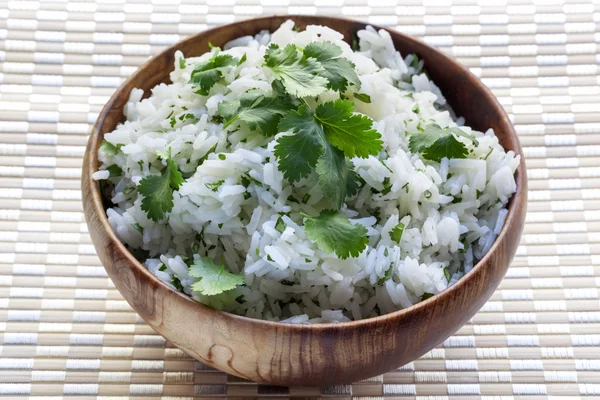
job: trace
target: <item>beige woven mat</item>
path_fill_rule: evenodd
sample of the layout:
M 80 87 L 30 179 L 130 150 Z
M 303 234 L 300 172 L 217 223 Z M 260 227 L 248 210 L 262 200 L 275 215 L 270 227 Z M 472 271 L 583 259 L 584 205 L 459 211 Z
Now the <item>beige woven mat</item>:
M 395 0 L 213 0 L 101 1 L 78 2 L 0 1 L 0 396 L 13 399 L 101 399 L 149 398 L 188 399 L 195 397 L 240 396 L 355 396 L 451 399 L 573 398 L 600 397 L 600 82 L 598 74 L 600 30 L 600 4 L 581 1 L 479 1 L 454 0 L 398 5 Z M 120 82 L 149 56 L 189 34 L 220 24 L 257 15 L 277 13 L 341 14 L 393 27 L 422 38 L 459 59 L 491 87 L 515 122 L 527 160 L 530 184 L 528 221 L 519 252 L 499 290 L 469 325 L 423 358 L 370 381 L 327 388 L 278 388 L 256 385 L 204 367 L 164 341 L 140 320 L 113 287 L 93 251 L 81 210 L 79 186 L 80 166 L 87 136 L 99 110 Z

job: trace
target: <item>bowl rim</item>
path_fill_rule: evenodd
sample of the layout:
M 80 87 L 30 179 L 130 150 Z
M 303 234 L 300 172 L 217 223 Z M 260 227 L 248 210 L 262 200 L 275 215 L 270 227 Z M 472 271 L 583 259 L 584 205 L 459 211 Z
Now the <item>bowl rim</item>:
M 516 132 L 506 112 L 492 92 L 467 68 L 439 50 L 414 37 L 405 34 L 395 29 L 343 17 L 288 14 L 273 14 L 221 25 L 187 36 L 156 54 L 141 65 L 125 80 L 117 88 L 98 115 L 88 140 L 82 173 L 89 175 L 88 184 L 91 200 L 91 213 L 96 213 L 109 243 L 127 259 L 130 268 L 134 268 L 146 278 L 184 301 L 192 302 L 206 314 L 216 314 L 231 320 L 259 326 L 282 327 L 297 332 L 309 330 L 314 331 L 321 331 L 356 328 L 379 323 L 385 323 L 423 309 L 435 302 L 443 302 L 453 298 L 455 293 L 464 290 L 481 270 L 506 238 L 509 233 L 508 229 L 518 217 L 519 206 L 527 201 L 527 179 L 524 155 Z M 469 84 L 473 85 L 500 110 L 506 136 L 513 142 L 516 154 L 520 156 L 520 162 L 514 174 L 517 187 L 508 204 L 508 213 L 502 229 L 489 250 L 469 271 L 453 284 L 434 296 L 405 308 L 374 317 L 342 322 L 331 322 L 311 324 L 272 321 L 248 317 L 214 309 L 195 300 L 187 295 L 172 288 L 153 274 L 136 259 L 120 240 L 108 220 L 97 181 L 90 177 L 96 171 L 99 162 L 97 153 L 101 139 L 105 135 L 100 133 L 104 120 L 115 100 L 128 84 L 146 67 L 154 62 L 165 53 L 177 51 L 181 42 L 196 39 L 208 33 L 217 31 L 226 27 L 231 27 L 245 21 L 257 21 L 274 19 L 301 21 L 309 25 L 313 19 L 317 18 L 321 21 L 339 21 L 352 24 L 370 25 L 378 31 L 382 28 L 401 39 L 433 50 L 444 62 L 449 63 L 463 71 Z M 82 184 L 87 180 L 83 179 Z

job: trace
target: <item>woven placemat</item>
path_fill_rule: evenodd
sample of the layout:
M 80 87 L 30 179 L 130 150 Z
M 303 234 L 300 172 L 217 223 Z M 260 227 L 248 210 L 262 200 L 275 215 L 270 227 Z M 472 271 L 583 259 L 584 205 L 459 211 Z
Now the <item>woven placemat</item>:
M 190 399 L 194 397 L 249 396 L 385 397 L 452 399 L 518 399 L 600 397 L 600 93 L 599 78 L 600 4 L 581 1 L 425 1 L 425 5 L 415 0 L 399 4 L 394 0 L 267 0 L 151 1 L 103 0 L 82 2 L 0 1 L 0 396 L 12 399 L 112 399 L 139 398 Z M 211 369 L 195 361 L 154 333 L 128 306 L 107 277 L 91 245 L 80 204 L 80 167 L 87 137 L 99 110 L 122 80 L 151 55 L 186 36 L 212 26 L 260 14 L 293 13 L 344 15 L 393 27 L 421 38 L 457 58 L 490 86 L 512 118 L 524 147 L 530 182 L 528 221 L 519 251 L 499 290 L 471 322 L 438 348 L 402 368 L 364 382 L 325 388 L 281 388 L 254 384 Z

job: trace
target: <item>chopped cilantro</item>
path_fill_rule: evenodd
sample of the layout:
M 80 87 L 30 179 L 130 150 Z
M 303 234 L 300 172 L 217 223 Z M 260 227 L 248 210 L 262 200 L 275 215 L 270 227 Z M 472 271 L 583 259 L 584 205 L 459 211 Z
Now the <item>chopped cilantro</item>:
M 354 93 L 353 97 L 360 101 L 366 103 L 371 103 L 371 99 L 369 95 L 362 93 Z
M 450 282 L 451 278 L 451 275 L 448 268 L 446 266 L 443 270 L 445 278 L 447 279 L 447 282 Z
M 421 297 L 421 301 L 425 300 L 434 296 L 434 294 L 427 292 L 425 292 Z
M 227 54 L 221 54 L 215 53 L 210 59 L 204 62 L 197 64 L 191 74 L 190 83 L 198 84 L 200 88 L 196 93 L 207 97 L 210 89 L 223 77 L 222 73 L 226 68 L 235 66 L 239 64 L 239 60 Z
M 156 175 L 151 175 L 147 176 L 140 181 L 138 187 L 138 191 L 143 197 L 141 205 L 142 210 L 146 212 L 148 217 L 154 221 L 158 221 L 162 219 L 166 213 L 171 211 L 173 207 L 173 191 L 179 188 L 183 182 L 183 176 L 171 158 L 169 148 L 168 155 L 165 159 L 167 165 L 162 171 L 160 176 Z
M 214 192 L 217 192 L 219 188 L 224 182 L 224 180 L 218 180 L 218 181 L 211 183 L 206 183 L 205 186 L 210 190 Z
M 140 234 L 143 234 L 144 230 L 143 227 L 141 227 L 138 223 L 134 223 L 133 225 L 132 223 L 132 227 L 137 230 Z
M 399 222 L 389 233 L 391 240 L 399 244 L 400 244 L 401 239 L 405 228 L 405 224 L 401 222 Z
M 121 168 L 118 165 L 114 164 L 110 166 L 106 169 L 109 171 L 111 179 L 112 178 L 122 176 L 123 172 Z
M 131 193 L 137 189 L 134 187 L 130 187 L 123 190 L 124 195 L 125 193 L 126 195 Z
M 234 274 L 226 270 L 224 264 L 218 265 L 211 258 L 205 257 L 201 257 L 193 262 L 189 269 L 189 275 L 195 278 L 201 279 L 191 285 L 192 290 L 207 296 L 216 295 L 235 288 L 236 286 L 244 284 L 244 278 L 242 274 Z
M 180 280 L 177 276 L 173 275 L 171 279 L 171 282 L 172 284 L 178 291 L 183 292 L 184 290 L 183 285 L 182 285 Z
M 186 61 L 185 58 L 181 57 L 180 59 L 179 57 L 179 67 L 180 69 L 184 69 L 186 65 Z
M 283 233 L 286 227 L 286 225 L 281 216 L 279 216 L 277 220 L 275 225 L 275 229 L 281 233 Z
M 302 53 L 295 45 L 291 44 L 282 49 L 277 44 L 271 44 L 267 49 L 264 58 L 264 65 L 272 70 L 276 78 L 281 80 L 287 92 L 297 97 L 317 96 L 325 91 L 328 81 L 325 77 L 316 74 L 323 74 L 325 70 L 321 64 L 313 58 L 305 58 Z
M 472 135 L 467 134 L 458 128 L 442 128 L 436 124 L 432 124 L 427 126 L 423 132 L 419 134 L 414 134 L 410 136 L 409 143 L 410 150 L 414 153 L 420 153 L 427 159 L 439 162 L 445 157 L 449 159 L 466 158 L 468 152 L 464 143 L 456 139 L 456 135 L 468 138 L 476 145 L 478 144 L 476 138 Z
M 385 271 L 384 276 L 380 278 L 377 282 L 377 285 L 381 286 L 382 285 L 388 280 L 392 278 L 394 266 L 394 263 L 392 262 L 389 268 Z
M 426 199 L 430 199 L 432 196 L 432 195 L 431 191 L 427 190 L 423 193 L 424 198 Z
M 218 158 L 223 161 L 224 160 L 226 160 L 226 155 L 224 154 L 220 154 L 219 153 Z
M 383 183 L 384 188 L 383 189 L 381 192 L 381 194 L 385 196 L 386 195 L 391 192 L 392 185 L 389 177 L 385 177 L 387 178 L 384 178 Z
M 319 216 L 310 216 L 301 212 L 302 216 L 306 218 L 304 226 L 307 236 L 314 241 L 325 251 L 331 253 L 335 252 L 337 256 L 343 259 L 350 257 L 358 257 L 361 252 L 365 249 L 368 243 L 367 232 L 368 232 L 366 227 L 358 223 L 354 224 L 349 221 L 347 217 L 334 210 L 322 210 Z
M 118 153 L 120 149 L 123 145 L 121 144 L 114 145 L 106 140 L 102 140 L 101 144 L 100 145 L 100 150 L 101 150 L 107 155 L 112 156 Z
M 494 148 L 490 146 L 490 150 L 488 152 L 484 157 L 483 160 L 487 160 L 488 158 L 492 153 L 494 149 L 492 149 Z
M 238 63 L 238 66 L 243 64 L 243 63 L 247 61 L 247 55 L 245 52 L 242 57 L 240 59 Z

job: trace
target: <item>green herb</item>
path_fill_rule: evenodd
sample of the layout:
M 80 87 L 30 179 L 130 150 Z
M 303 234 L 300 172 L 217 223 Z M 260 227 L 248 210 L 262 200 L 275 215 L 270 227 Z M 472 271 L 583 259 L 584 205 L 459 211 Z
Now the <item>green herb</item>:
M 443 270 L 445 278 L 446 278 L 449 283 L 451 279 L 451 275 L 448 268 L 446 266 Z
M 189 269 L 189 275 L 195 278 L 201 279 L 191 285 L 192 290 L 207 296 L 216 295 L 235 288 L 236 286 L 245 284 L 243 274 L 234 274 L 226 270 L 224 264 L 218 265 L 209 257 L 201 257 L 193 262 Z
M 223 225 L 223 223 L 219 223 L 218 226 L 219 229 L 222 229 Z
M 275 229 L 281 233 L 283 233 L 286 228 L 286 225 L 281 216 L 277 219 L 275 226 Z
M 487 160 L 489 156 L 490 156 L 494 149 L 491 146 L 490 149 L 483 159 L 483 160 Z
M 322 210 L 319 216 L 311 216 L 301 213 L 302 216 L 306 218 L 304 225 L 305 230 L 308 237 L 319 245 L 320 248 L 329 253 L 334 253 L 339 257 L 343 259 L 350 257 L 357 257 L 366 247 L 369 241 L 367 237 L 367 228 L 360 224 L 352 224 L 347 217 L 334 210 Z
M 307 263 L 311 263 L 313 261 L 311 259 L 307 258 L 305 258 L 305 262 Z
M 110 166 L 106 169 L 109 171 L 111 179 L 112 178 L 122 176 L 123 172 L 121 168 L 118 165 L 114 164 Z
M 392 262 L 390 266 L 385 272 L 383 277 L 382 277 L 377 281 L 377 285 L 381 286 L 382 285 L 388 280 L 392 278 L 393 272 L 394 263 Z
M 165 271 L 167 269 L 166 265 L 161 263 L 159 267 L 158 266 L 158 271 Z
M 224 180 L 218 180 L 218 181 L 211 183 L 206 183 L 205 186 L 210 190 L 214 192 L 217 192 L 219 188 L 224 182 Z
M 354 32 L 352 33 L 352 37 L 351 46 L 352 50 L 356 52 L 360 50 L 359 41 L 356 32 Z
M 143 197 L 141 204 L 141 208 L 146 212 L 148 217 L 154 221 L 158 221 L 162 219 L 166 213 L 171 211 L 173 207 L 173 191 L 179 188 L 183 182 L 183 178 L 175 163 L 172 160 L 170 154 L 171 151 L 169 147 L 168 155 L 165 159 L 167 165 L 162 171 L 160 176 L 156 175 L 150 175 L 142 179 L 138 186 L 138 191 Z
M 180 59 L 179 57 L 179 67 L 180 69 L 184 69 L 186 65 L 186 61 L 185 58 L 181 57 Z
M 392 187 L 389 176 L 388 178 L 387 176 L 385 179 L 384 177 L 383 185 L 384 187 L 382 191 L 381 192 L 382 195 L 386 195 L 389 193 L 390 193 Z
M 171 281 L 172 284 L 178 291 L 183 292 L 184 290 L 183 285 L 182 285 L 180 280 L 177 276 L 173 275 Z
M 311 195 L 307 193 L 307 194 L 304 195 L 302 199 L 302 203 L 306 204 L 309 200 L 311 196 Z
M 415 54 L 413 54 L 413 58 L 411 63 L 410 66 L 414 68 L 416 70 L 418 67 L 420 61 L 417 55 Z
M 119 144 L 115 145 L 103 139 L 100 145 L 100 150 L 102 150 L 105 154 L 109 156 L 113 156 L 117 154 L 122 146 L 123 146 L 123 144 Z
M 262 135 L 268 136 L 272 136 L 278 133 L 277 127 L 284 113 L 297 107 L 299 103 L 285 92 L 280 81 L 274 81 L 272 93 L 267 96 L 256 90 L 251 90 L 241 95 L 239 99 L 228 101 L 222 101 L 218 106 L 218 112 L 226 121 L 223 128 L 226 128 L 238 120 L 245 122 L 251 131 L 256 131 Z
M 123 190 L 124 195 L 125 193 L 126 195 L 131 193 L 137 189 L 134 187 L 130 187 Z
M 427 126 L 423 132 L 419 134 L 414 134 L 410 136 L 409 143 L 410 150 L 414 153 L 420 153 L 427 159 L 439 162 L 445 157 L 449 159 L 466 158 L 468 152 L 464 143 L 456 139 L 456 135 L 468 138 L 476 145 L 479 145 L 474 135 L 467 134 L 458 128 L 442 128 L 438 125 L 432 124 Z
M 425 300 L 434 296 L 434 294 L 427 292 L 425 292 L 421 297 L 421 301 Z
M 218 158 L 223 161 L 224 160 L 226 160 L 226 155 L 224 154 L 220 154 L 219 153 Z
M 315 169 L 319 177 L 319 183 L 323 192 L 330 200 L 332 205 L 339 209 L 344 201 L 349 189 L 356 190 L 356 176 L 352 176 L 348 186 L 348 176 L 351 169 L 344 157 L 366 157 L 371 154 L 376 154 L 383 148 L 379 133 L 371 128 L 372 120 L 365 116 L 353 114 L 353 103 L 344 99 L 322 104 L 314 112 L 304 104 L 296 111 L 291 111 L 284 116 L 279 124 L 278 130 L 294 132 L 294 135 L 283 136 L 278 139 L 274 154 L 279 158 L 279 168 L 283 173 L 285 178 L 293 182 L 307 176 Z
M 305 58 L 302 53 L 296 46 L 291 44 L 282 49 L 277 44 L 271 44 L 267 49 L 264 58 L 264 65 L 268 67 L 273 71 L 275 78 L 281 80 L 287 92 L 297 97 L 317 96 L 325 91 L 329 82 L 325 77 L 317 75 L 325 72 L 324 68 L 318 61 L 313 58 Z
M 400 244 L 401 239 L 405 228 L 405 224 L 401 222 L 399 222 L 389 233 L 391 240 L 399 244 Z
M 402 187 L 403 190 L 404 188 L 407 194 L 409 191 L 409 182 L 406 182 Z
M 143 234 L 144 230 L 143 227 L 141 227 L 138 223 L 134 223 L 133 225 L 132 223 L 132 227 L 137 230 L 140 234 Z
M 354 93 L 353 97 L 360 101 L 366 103 L 371 103 L 371 99 L 369 95 L 368 94 L 360 93 Z
M 170 126 L 173 128 L 175 126 L 176 122 L 177 122 L 175 117 L 171 117 L 170 120 Z
M 199 243 L 195 242 L 194 244 L 193 242 L 192 248 L 192 252 L 196 254 L 199 253 L 200 247 Z
M 350 83 L 360 89 L 360 80 L 355 71 L 355 65 L 347 59 L 342 57 L 342 49 L 338 46 L 330 42 L 314 42 L 307 45 L 304 49 L 304 57 L 310 59 L 315 59 L 321 64 L 324 70 L 320 75 L 328 80 L 327 88 L 331 89 L 335 91 L 344 92 Z
M 354 108 L 354 104 L 350 101 L 338 100 L 334 102 L 328 102 L 320 105 L 317 109 L 315 115 L 315 119 L 320 122 L 330 143 L 344 152 L 347 157 L 360 157 L 365 158 L 371 155 L 377 154 L 382 148 L 382 143 L 380 134 L 372 128 L 373 121 L 370 118 L 363 115 L 353 114 Z
M 420 111 L 420 109 L 418 105 L 416 105 L 412 108 L 412 112 L 418 114 Z
M 242 57 L 240 59 L 238 63 L 238 66 L 242 64 L 247 61 L 247 56 L 245 52 Z
M 239 60 L 227 54 L 218 54 L 218 51 L 207 61 L 197 64 L 191 74 L 190 83 L 197 84 L 201 87 L 196 93 L 207 97 L 210 89 L 224 76 L 222 74 L 225 69 L 235 66 L 239 64 Z
M 432 196 L 432 195 L 431 191 L 427 190 L 423 193 L 424 198 L 426 199 L 430 199 Z
M 268 253 L 267 256 L 267 260 L 271 262 L 275 262 L 274 261 L 270 255 Z
M 476 190 L 476 198 L 478 199 L 483 193 L 484 192 L 477 189 Z
M 217 147 L 217 144 L 215 144 L 203 157 L 198 160 L 198 166 L 202 165 L 204 161 L 206 161 L 207 160 L 209 155 L 215 152 Z

